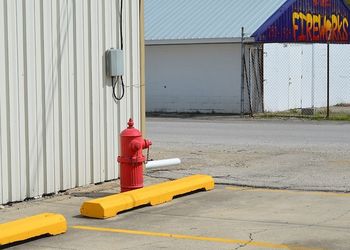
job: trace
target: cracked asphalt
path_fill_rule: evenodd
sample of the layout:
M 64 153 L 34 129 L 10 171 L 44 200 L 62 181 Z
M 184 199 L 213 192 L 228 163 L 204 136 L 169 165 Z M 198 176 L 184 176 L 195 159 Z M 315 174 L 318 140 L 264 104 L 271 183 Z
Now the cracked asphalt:
M 99 220 L 85 218 L 79 215 L 79 207 L 84 201 L 117 193 L 119 189 L 118 181 L 110 182 L 72 190 L 60 195 L 16 204 L 0 209 L 0 223 L 44 212 L 62 213 L 66 218 L 69 226 L 67 234 L 51 237 L 43 237 L 3 247 L 9 249 L 167 249 L 231 249 L 277 249 L 306 250 L 325 249 L 348 250 L 350 245 L 350 200 L 349 183 L 349 123 L 312 122 L 304 121 L 265 121 L 243 120 L 227 117 L 201 117 L 193 119 L 152 118 L 148 120 L 148 138 L 153 140 L 151 156 L 157 159 L 172 157 L 180 157 L 184 163 L 177 167 L 152 170 L 146 172 L 145 185 L 150 185 L 172 179 L 197 173 L 210 174 L 215 177 L 217 184 L 214 190 L 207 192 L 198 192 L 179 197 L 168 203 L 153 207 L 145 206 L 122 213 L 111 219 Z

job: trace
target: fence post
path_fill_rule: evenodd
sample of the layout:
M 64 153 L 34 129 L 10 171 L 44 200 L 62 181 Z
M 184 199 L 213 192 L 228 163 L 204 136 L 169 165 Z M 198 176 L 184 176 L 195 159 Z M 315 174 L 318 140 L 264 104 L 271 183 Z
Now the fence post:
M 241 42 L 241 106 L 240 115 L 242 119 L 244 116 L 244 58 L 245 55 L 244 50 L 244 27 L 242 27 Z
M 330 44 L 328 41 L 327 46 L 327 114 L 326 118 L 329 119 L 330 115 Z

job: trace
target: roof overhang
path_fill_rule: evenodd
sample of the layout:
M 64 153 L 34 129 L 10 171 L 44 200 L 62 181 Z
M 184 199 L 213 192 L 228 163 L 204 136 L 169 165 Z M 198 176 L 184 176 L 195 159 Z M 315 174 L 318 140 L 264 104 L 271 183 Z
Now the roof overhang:
M 181 45 L 200 44 L 226 44 L 241 43 L 242 39 L 243 38 L 212 38 L 214 39 L 209 38 L 205 39 L 206 38 L 202 39 L 188 39 L 168 40 L 146 40 L 145 43 L 146 46 L 159 45 Z M 244 43 L 251 43 L 255 42 L 255 40 L 252 36 L 248 38 L 244 38 Z
M 346 44 L 350 43 L 350 29 L 349 25 L 350 15 L 350 0 L 289 0 L 283 5 L 252 35 L 257 42 L 270 43 L 331 43 Z

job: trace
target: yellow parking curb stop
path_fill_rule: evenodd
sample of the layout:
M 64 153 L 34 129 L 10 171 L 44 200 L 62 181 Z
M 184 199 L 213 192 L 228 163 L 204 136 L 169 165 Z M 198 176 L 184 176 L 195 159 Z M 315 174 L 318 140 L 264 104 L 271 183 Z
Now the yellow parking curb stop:
M 65 219 L 62 215 L 58 214 L 46 213 L 41 214 L 5 223 L 0 225 L 0 245 L 3 245 L 16 242 L 25 240 L 40 236 L 47 235 L 56 235 L 64 233 L 67 231 L 67 224 Z
M 131 191 L 84 202 L 80 210 L 82 215 L 87 217 L 104 219 L 116 216 L 119 212 L 131 209 L 142 205 L 151 204 L 152 206 L 164 203 L 172 200 L 174 196 L 185 194 L 194 191 L 204 189 L 207 191 L 214 189 L 214 179 L 210 176 L 204 175 L 195 175 L 193 176 L 187 177 L 173 181 L 170 181 Z

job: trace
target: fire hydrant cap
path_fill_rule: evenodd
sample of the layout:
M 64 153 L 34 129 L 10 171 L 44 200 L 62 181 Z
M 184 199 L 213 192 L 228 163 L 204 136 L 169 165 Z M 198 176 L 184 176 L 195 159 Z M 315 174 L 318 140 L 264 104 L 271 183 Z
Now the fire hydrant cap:
M 128 124 L 128 128 L 123 131 L 122 130 L 121 136 L 124 137 L 138 137 L 142 136 L 141 132 L 137 129 L 134 128 L 134 123 L 133 119 L 130 118 Z
M 128 129 L 133 128 L 134 124 L 134 122 L 132 118 L 130 118 L 128 124 L 128 128 L 130 128 Z

